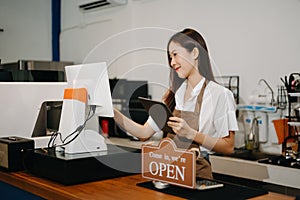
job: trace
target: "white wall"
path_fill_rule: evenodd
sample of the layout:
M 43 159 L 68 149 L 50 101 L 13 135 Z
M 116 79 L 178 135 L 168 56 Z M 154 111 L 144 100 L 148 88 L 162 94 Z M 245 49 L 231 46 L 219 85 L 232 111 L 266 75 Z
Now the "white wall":
M 0 58 L 2 63 L 15 62 L 20 59 L 39 60 L 52 60 L 51 45 L 51 0 L 0 0 L 0 28 L 4 28 L 4 32 L 0 32 Z
M 148 79 L 152 84 L 151 90 L 155 98 L 160 98 L 164 87 L 168 84 L 168 67 L 166 67 L 166 55 L 165 51 L 166 43 L 170 35 L 186 27 L 192 27 L 198 30 L 203 34 L 207 41 L 211 55 L 217 66 L 215 69 L 216 75 L 239 75 L 241 79 L 240 86 L 242 100 L 246 100 L 253 90 L 257 89 L 259 78 L 265 78 L 277 93 L 277 84 L 281 84 L 280 78 L 293 72 L 299 72 L 300 66 L 299 54 L 300 50 L 300 28 L 299 24 L 300 14 L 300 0 L 158 0 L 129 0 L 126 6 L 113 8 L 90 13 L 83 13 L 79 11 L 78 4 L 84 0 L 62 0 L 61 60 L 72 61 L 77 63 L 104 60 L 108 62 L 111 77 L 119 77 L 135 79 Z M 21 59 L 51 60 L 51 0 L 0 0 L 0 28 L 4 28 L 4 32 L 0 32 L 0 57 L 3 62 L 15 61 Z
M 63 0 L 62 15 L 61 53 L 64 60 L 73 60 L 78 63 L 100 60 L 105 60 L 109 63 L 111 76 L 126 77 L 138 79 L 146 77 L 154 81 L 159 80 L 159 84 L 168 85 L 168 70 L 166 66 L 166 59 L 165 48 L 167 40 L 173 33 L 187 27 L 195 28 L 203 34 L 207 41 L 212 58 L 216 64 L 215 75 L 239 75 L 241 79 L 240 86 L 240 93 L 242 100 L 246 100 L 253 90 L 257 89 L 259 79 L 264 78 L 269 82 L 275 92 L 277 92 L 277 85 L 281 83 L 279 78 L 294 72 L 299 72 L 300 66 L 299 54 L 300 50 L 300 28 L 299 24 L 300 14 L 300 0 L 294 0 L 191 0 L 187 1 L 179 0 L 128 0 L 128 4 L 125 6 L 85 13 L 80 12 L 77 6 L 82 0 L 73 1 Z M 160 98 L 161 92 L 154 94 L 154 98 Z M 87 54 L 96 46 L 91 56 Z

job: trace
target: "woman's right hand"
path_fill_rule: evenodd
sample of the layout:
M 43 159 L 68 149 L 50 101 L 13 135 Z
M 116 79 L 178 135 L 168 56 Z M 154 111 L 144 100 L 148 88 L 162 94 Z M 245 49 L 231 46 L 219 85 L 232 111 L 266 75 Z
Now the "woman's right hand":
M 194 140 L 195 136 L 197 135 L 197 131 L 191 128 L 183 118 L 175 117 L 170 117 L 168 123 L 167 121 L 168 126 L 172 128 L 174 132 L 178 135 L 186 138 L 190 140 Z

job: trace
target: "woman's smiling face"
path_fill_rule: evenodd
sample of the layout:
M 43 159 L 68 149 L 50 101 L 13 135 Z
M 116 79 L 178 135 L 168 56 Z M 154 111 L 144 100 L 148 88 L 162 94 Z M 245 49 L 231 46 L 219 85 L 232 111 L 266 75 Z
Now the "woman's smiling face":
M 171 41 L 168 48 L 170 59 L 170 65 L 177 73 L 180 78 L 188 78 L 195 69 L 197 69 L 197 65 L 196 62 L 198 55 L 195 54 L 194 50 L 190 52 L 188 51 L 178 43 Z

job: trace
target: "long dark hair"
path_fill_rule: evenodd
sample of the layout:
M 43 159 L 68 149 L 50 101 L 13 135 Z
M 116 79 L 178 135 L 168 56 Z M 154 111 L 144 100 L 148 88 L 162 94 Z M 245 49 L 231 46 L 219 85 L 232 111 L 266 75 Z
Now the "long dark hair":
M 198 48 L 199 52 L 198 61 L 198 69 L 200 74 L 208 80 L 210 80 L 214 81 L 214 78 L 209 57 L 208 50 L 206 43 L 204 39 L 201 35 L 201 34 L 194 30 L 189 28 L 187 28 L 182 31 L 175 34 L 171 37 L 167 45 L 167 49 L 168 49 L 171 42 L 174 42 L 181 45 L 183 47 L 189 52 L 191 52 L 195 47 Z M 178 77 L 177 73 L 174 69 L 170 69 L 170 86 L 168 90 L 165 94 L 163 98 L 164 102 L 168 105 L 171 110 L 173 111 L 175 107 L 175 93 L 180 86 L 184 80 L 184 79 Z M 169 65 L 171 68 L 171 59 L 169 55 L 169 51 L 167 51 L 167 53 Z

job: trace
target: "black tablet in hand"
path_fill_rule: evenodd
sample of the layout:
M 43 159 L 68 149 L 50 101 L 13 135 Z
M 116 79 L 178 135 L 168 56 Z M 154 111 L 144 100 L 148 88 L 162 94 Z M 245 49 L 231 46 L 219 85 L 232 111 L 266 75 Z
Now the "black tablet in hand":
M 153 100 L 146 98 L 142 97 L 138 97 L 139 100 L 144 107 L 152 118 L 159 128 L 165 132 L 170 133 L 174 133 L 172 129 L 167 124 L 168 120 L 169 122 L 169 117 L 173 117 L 172 113 L 166 104 L 162 102 Z

